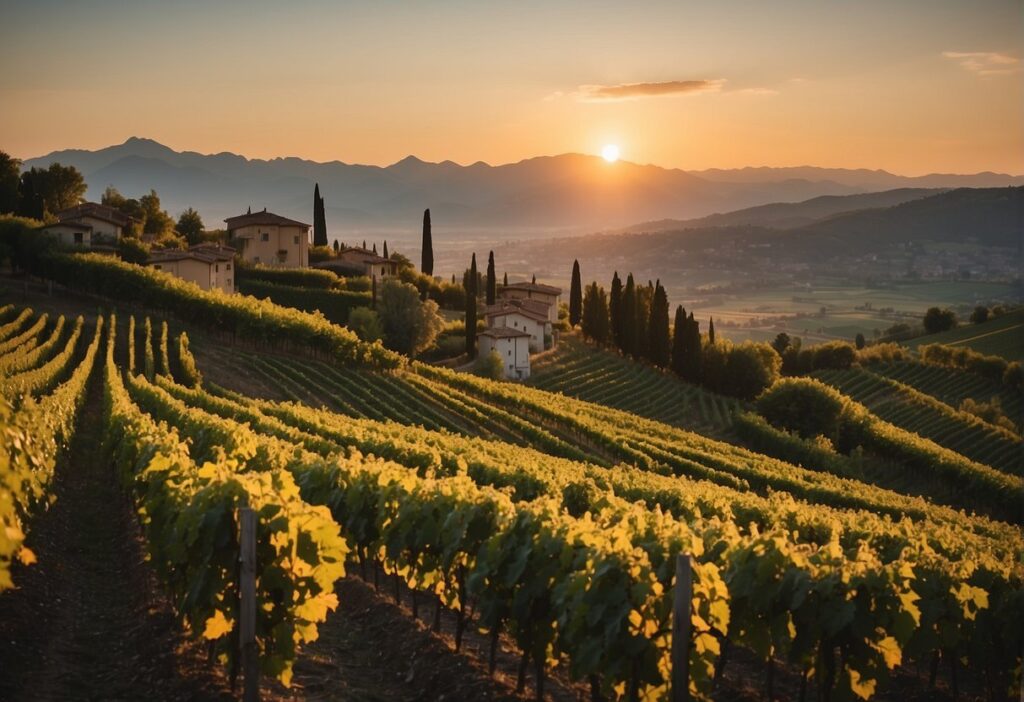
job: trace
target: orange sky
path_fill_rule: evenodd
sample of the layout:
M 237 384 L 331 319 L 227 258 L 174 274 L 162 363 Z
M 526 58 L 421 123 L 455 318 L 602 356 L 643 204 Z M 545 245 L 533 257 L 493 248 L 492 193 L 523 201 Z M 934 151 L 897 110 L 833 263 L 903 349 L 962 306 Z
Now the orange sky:
M 23 158 L 71 147 L 94 149 L 143 135 L 180 150 L 237 152 L 250 157 L 290 156 L 384 165 L 412 153 L 427 160 L 506 162 L 564 152 L 598 153 L 605 143 L 618 143 L 626 160 L 691 169 L 756 165 L 804 165 L 881 168 L 900 173 L 999 171 L 1024 174 L 1024 12 L 1019 1 L 787 2 L 509 3 L 354 3 L 42 2 L 5 9 L 0 39 L 0 148 Z

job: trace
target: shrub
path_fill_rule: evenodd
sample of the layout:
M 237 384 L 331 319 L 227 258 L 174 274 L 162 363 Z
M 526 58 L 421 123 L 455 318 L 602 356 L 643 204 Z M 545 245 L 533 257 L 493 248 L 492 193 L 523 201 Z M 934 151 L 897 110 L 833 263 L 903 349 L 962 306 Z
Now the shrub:
M 385 343 L 388 348 L 413 357 L 432 346 L 444 325 L 444 320 L 439 316 L 437 304 L 433 300 L 421 301 L 419 293 L 414 286 L 402 282 L 393 278 L 387 278 L 381 288 L 378 312 L 383 329 Z
M 490 353 L 485 356 L 479 357 L 476 363 L 477 369 L 477 373 L 482 376 L 494 380 L 501 380 L 505 378 L 505 371 L 503 359 L 493 348 Z
M 991 398 L 990 402 L 978 401 L 971 398 L 966 398 L 961 401 L 959 408 L 962 411 L 978 417 L 991 424 L 1002 427 L 1016 434 L 1018 430 L 1013 421 L 1003 411 L 999 396 Z
M 931 334 L 937 333 L 949 330 L 957 326 L 957 321 L 955 313 L 949 309 L 941 309 L 937 307 L 932 307 L 927 310 L 923 319 L 923 323 L 926 333 Z
M 185 332 L 181 332 L 178 338 L 178 365 L 181 382 L 187 386 L 198 387 L 202 381 L 202 377 L 194 358 L 190 350 L 188 337 Z
M 244 280 L 257 280 L 269 283 L 298 287 L 329 290 L 334 289 L 339 290 L 345 288 L 345 281 L 329 270 L 306 268 L 275 268 L 263 265 L 251 265 L 240 263 L 237 267 L 237 280 L 240 282 Z
M 886 364 L 909 360 L 910 356 L 909 351 L 901 345 L 896 343 L 888 342 L 865 347 L 857 352 L 857 362 L 863 365 L 874 364 Z
M 757 411 L 775 427 L 795 432 L 805 440 L 818 436 L 824 436 L 835 444 L 839 437 L 841 421 L 849 405 L 849 400 L 833 388 L 817 380 L 809 378 L 787 378 L 778 381 L 758 398 L 756 403 Z
M 357 307 L 350 311 L 347 325 L 349 329 L 356 333 L 363 342 L 373 342 L 383 338 L 383 328 L 379 316 L 376 311 L 366 307 Z
M 367 307 L 372 303 L 369 295 L 352 291 L 303 287 L 273 283 L 258 279 L 248 279 L 244 278 L 239 281 L 238 289 L 240 293 L 270 300 L 276 304 L 308 312 L 320 311 L 325 318 L 338 325 L 347 325 L 350 312 L 356 307 Z

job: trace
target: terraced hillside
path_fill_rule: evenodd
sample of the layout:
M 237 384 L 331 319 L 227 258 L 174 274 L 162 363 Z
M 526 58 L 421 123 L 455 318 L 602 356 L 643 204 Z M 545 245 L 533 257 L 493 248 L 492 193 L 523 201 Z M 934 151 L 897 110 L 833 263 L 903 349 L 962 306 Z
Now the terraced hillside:
M 946 332 L 918 337 L 908 342 L 913 349 L 924 344 L 937 343 L 956 347 L 965 346 L 983 354 L 1000 356 L 1011 361 L 1024 359 L 1024 310 L 1017 310 L 989 320 L 982 324 L 961 326 Z
M 999 398 L 1004 413 L 1021 427 L 1024 423 L 1024 396 L 1011 391 L 1004 386 L 977 374 L 961 370 L 914 362 L 904 362 L 895 364 L 870 366 L 871 371 L 900 382 L 951 406 L 957 409 L 963 400 L 970 399 L 979 402 L 988 402 L 995 398 Z
M 1004 428 L 991 424 L 973 415 L 958 410 L 908 385 L 865 368 L 854 368 L 843 371 L 818 371 L 815 376 L 868 407 L 874 414 L 899 427 L 931 440 L 972 460 L 985 464 L 1012 475 L 1024 475 L 1024 454 L 1021 449 L 1021 436 Z
M 665 698 L 675 555 L 686 551 L 694 560 L 690 691 L 707 700 L 724 665 L 722 642 L 742 648 L 771 669 L 779 663 L 827 694 L 868 696 L 885 687 L 893 667 L 913 677 L 912 665 L 940 649 L 954 652 L 966 670 L 1006 688 L 1019 661 L 1021 630 L 1009 626 L 1022 587 L 1024 538 L 1019 527 L 815 469 L 803 468 L 635 414 L 526 386 L 490 381 L 416 363 L 390 370 L 346 367 L 293 355 L 241 352 L 201 333 L 185 345 L 172 322 L 99 318 L 84 353 L 69 341 L 83 326 L 10 310 L 0 312 L 0 345 L 0 369 L 18 369 L 4 387 L 35 388 L 14 395 L 15 425 L 33 429 L 36 403 L 49 402 L 62 427 L 77 426 L 76 402 L 93 382 L 103 384 L 105 449 L 146 520 L 142 531 L 153 562 L 183 619 L 229 661 L 238 614 L 234 510 L 248 504 L 258 511 L 257 636 L 265 667 L 285 682 L 337 602 L 336 582 L 345 569 L 378 568 L 457 616 L 457 633 L 469 627 L 504 637 L 534 668 L 537 681 L 554 662 L 608 695 Z M 994 477 L 955 461 L 934 479 L 985 487 Z M 822 606 L 854 609 L 828 634 L 819 625 Z M 31 532 L 37 516 L 27 507 L 12 514 L 22 532 Z M 797 603 L 777 582 L 799 582 L 806 595 Z M 1020 479 L 1007 475 L 991 494 L 1020 490 Z M 776 629 L 772 612 L 786 611 L 790 625 Z M 49 484 L 40 473 L 35 494 L 45 494 Z M 596 607 L 605 612 L 597 622 L 584 614 Z M 840 655 L 843 673 L 828 673 Z M 179 536 L 192 534 L 185 553 Z
M 629 412 L 672 425 L 719 435 L 728 435 L 732 412 L 743 404 L 737 400 L 707 391 L 650 366 L 632 361 L 612 352 L 595 348 L 572 335 L 562 338 L 557 348 L 539 357 L 533 364 L 529 385 L 542 389 Z

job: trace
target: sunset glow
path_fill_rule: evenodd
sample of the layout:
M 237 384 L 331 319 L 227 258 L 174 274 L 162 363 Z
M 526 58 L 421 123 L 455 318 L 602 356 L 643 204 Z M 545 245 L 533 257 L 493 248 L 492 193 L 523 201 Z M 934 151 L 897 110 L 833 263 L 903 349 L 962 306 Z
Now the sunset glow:
M 618 160 L 620 155 L 620 151 L 618 146 L 613 144 L 608 144 L 602 148 L 602 156 L 607 162 L 612 163 Z

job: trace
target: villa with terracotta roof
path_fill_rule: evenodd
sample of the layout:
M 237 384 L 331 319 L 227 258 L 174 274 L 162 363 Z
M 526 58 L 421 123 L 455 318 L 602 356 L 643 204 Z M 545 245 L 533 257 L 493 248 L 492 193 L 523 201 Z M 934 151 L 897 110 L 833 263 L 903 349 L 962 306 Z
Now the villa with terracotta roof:
M 311 225 L 294 220 L 264 210 L 260 212 L 252 212 L 225 219 L 228 239 L 240 247 L 239 254 L 246 262 L 286 268 L 304 268 L 309 266 L 309 233 Z
M 96 203 L 85 202 L 57 213 L 58 222 L 43 227 L 43 232 L 63 244 L 88 248 L 103 247 L 112 247 L 123 235 L 132 222 L 132 218 L 113 208 Z
M 484 308 L 483 314 L 489 328 L 506 327 L 527 332 L 530 336 L 529 349 L 534 352 L 546 349 L 552 336 L 552 324 L 548 316 L 549 305 L 539 301 L 524 298 L 500 300 L 497 304 Z
M 558 322 L 558 309 L 561 289 L 557 287 L 530 282 L 520 282 L 498 287 L 497 292 L 498 297 L 506 301 L 521 300 L 530 300 L 547 305 L 546 315 L 552 324 Z
M 381 281 L 387 277 L 397 275 L 397 262 L 379 255 L 373 251 L 360 247 L 344 247 L 338 253 L 336 258 L 320 263 L 315 267 L 333 270 L 340 275 L 354 272 Z
M 528 332 L 509 327 L 500 326 L 488 329 L 478 334 L 479 354 L 486 358 L 493 350 L 502 359 L 506 378 L 518 380 L 524 380 L 530 377 L 530 353 L 529 348 L 530 336 Z
M 233 248 L 211 244 L 200 244 L 185 250 L 164 250 L 151 252 L 146 267 L 165 272 L 196 284 L 204 290 L 220 290 L 228 294 L 234 293 L 235 287 L 234 257 L 236 252 Z

